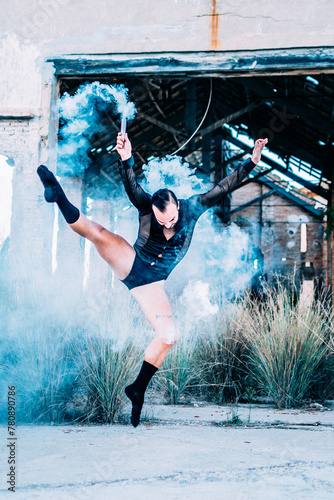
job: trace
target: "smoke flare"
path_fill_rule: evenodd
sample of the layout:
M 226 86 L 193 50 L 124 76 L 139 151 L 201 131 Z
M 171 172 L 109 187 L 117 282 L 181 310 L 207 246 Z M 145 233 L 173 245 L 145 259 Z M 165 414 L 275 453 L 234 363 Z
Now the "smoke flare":
M 119 114 L 122 120 L 132 120 L 136 113 L 136 109 L 135 104 L 128 100 L 128 89 L 121 85 L 107 85 L 96 82 L 80 86 L 73 96 L 66 93 L 61 97 L 59 104 L 59 112 L 60 120 L 65 123 L 60 132 L 60 138 L 58 150 L 58 175 L 81 176 L 86 168 L 90 166 L 91 161 L 87 153 L 91 146 L 90 141 L 92 136 L 99 131 L 102 112 L 109 113 L 113 112 Z

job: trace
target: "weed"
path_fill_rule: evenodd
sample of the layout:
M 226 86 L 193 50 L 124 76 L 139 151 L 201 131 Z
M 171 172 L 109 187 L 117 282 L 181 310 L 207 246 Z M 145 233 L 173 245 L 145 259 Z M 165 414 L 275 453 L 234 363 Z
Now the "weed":
M 189 337 L 185 336 L 181 336 L 178 341 L 168 354 L 161 368 L 158 373 L 157 382 L 158 388 L 167 394 L 168 402 L 171 404 L 176 404 L 179 402 L 179 398 L 194 384 L 198 377 L 198 373 L 195 369 L 192 362 L 194 349 L 197 343 L 197 339 L 195 336 Z
M 138 349 L 130 342 L 126 342 L 121 348 L 114 340 L 99 338 L 92 338 L 86 340 L 84 344 L 80 349 L 78 353 L 82 368 L 78 378 L 78 383 L 83 390 L 86 397 L 80 420 L 89 423 L 93 422 L 106 423 L 111 423 L 117 420 L 122 409 L 128 401 L 124 392 L 125 387 L 132 381 L 139 368 L 140 358 Z
M 323 372 L 320 368 L 328 355 L 328 349 L 325 342 L 328 330 L 328 323 L 320 301 L 313 303 L 312 307 L 302 308 L 294 305 L 295 298 L 289 294 L 288 290 L 279 285 L 276 289 L 268 289 L 266 295 L 266 301 L 259 304 L 247 297 L 242 319 L 239 324 L 244 336 L 245 342 L 248 346 L 248 367 L 257 386 L 266 391 L 280 408 L 284 408 L 300 404 L 307 393 L 314 384 L 323 378 Z
M 205 332 L 200 332 L 198 336 L 198 341 L 194 355 L 194 359 L 199 375 L 199 385 L 204 388 L 204 395 L 210 399 L 218 403 L 234 400 L 240 395 L 243 372 L 243 366 L 242 361 L 245 351 L 243 340 L 239 333 L 235 328 L 234 324 L 240 313 L 239 305 L 232 305 L 228 310 L 221 308 L 219 314 L 206 322 L 205 327 Z

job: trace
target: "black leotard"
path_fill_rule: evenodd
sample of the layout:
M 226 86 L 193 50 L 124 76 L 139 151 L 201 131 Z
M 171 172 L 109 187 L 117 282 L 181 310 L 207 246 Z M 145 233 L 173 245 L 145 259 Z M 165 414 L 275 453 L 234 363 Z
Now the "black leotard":
M 214 205 L 225 196 L 248 175 L 256 165 L 249 159 L 240 164 L 236 170 L 217 184 L 214 188 L 204 194 L 194 195 L 187 199 L 180 199 L 179 216 L 174 228 L 175 233 L 168 241 L 163 235 L 163 226 L 157 222 L 152 209 L 151 195 L 144 191 L 137 181 L 136 175 L 134 171 L 134 161 L 132 156 L 130 159 L 120 163 L 120 171 L 125 188 L 131 202 L 139 210 L 139 230 L 138 237 L 134 245 L 136 256 L 131 272 L 123 282 L 129 289 L 156 281 L 165 280 L 185 255 L 189 247 L 197 220 L 208 209 Z

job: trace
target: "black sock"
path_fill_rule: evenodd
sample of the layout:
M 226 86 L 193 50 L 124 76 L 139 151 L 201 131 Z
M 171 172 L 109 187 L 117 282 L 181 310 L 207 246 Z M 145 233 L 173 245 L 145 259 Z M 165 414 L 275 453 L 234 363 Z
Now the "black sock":
M 47 202 L 56 202 L 64 217 L 67 223 L 71 224 L 77 221 L 80 215 L 79 210 L 75 206 L 70 203 L 65 194 L 59 183 L 52 172 L 47 169 L 44 165 L 40 165 L 37 170 L 37 172 L 44 187 L 44 196 Z
M 144 401 L 144 397 L 145 391 L 151 379 L 158 369 L 158 368 L 144 360 L 140 371 L 136 380 L 130 385 L 125 388 L 125 392 L 127 396 L 128 396 L 132 403 L 132 407 L 131 422 L 134 427 L 137 427 L 140 421 L 140 415 L 141 411 Z

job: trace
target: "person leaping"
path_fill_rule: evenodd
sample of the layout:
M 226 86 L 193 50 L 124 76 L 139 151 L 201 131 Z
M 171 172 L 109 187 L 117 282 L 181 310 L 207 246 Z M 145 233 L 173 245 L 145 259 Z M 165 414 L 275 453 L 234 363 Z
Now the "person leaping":
M 47 202 L 55 202 L 72 230 L 92 242 L 101 256 L 112 268 L 117 278 L 125 284 L 138 303 L 146 318 L 155 330 L 155 336 L 146 349 L 142 366 L 136 380 L 124 390 L 132 405 L 131 422 L 134 427 L 138 427 L 146 389 L 151 379 L 161 365 L 169 351 L 177 340 L 177 334 L 174 317 L 170 302 L 164 290 L 164 283 L 174 268 L 184 257 L 189 247 L 197 220 L 208 209 L 213 206 L 245 179 L 261 158 L 261 153 L 269 139 L 258 139 L 255 144 L 251 158 L 239 165 L 236 170 L 205 193 L 178 200 L 173 191 L 163 188 L 151 195 L 144 191 L 138 182 L 135 174 L 131 143 L 127 135 L 118 133 L 116 149 L 120 156 L 120 172 L 128 197 L 139 213 L 139 230 L 137 239 L 133 246 L 120 236 L 109 231 L 98 223 L 90 220 L 69 202 L 62 188 L 52 172 L 43 165 L 38 166 L 37 172 L 45 188 L 44 195 Z

